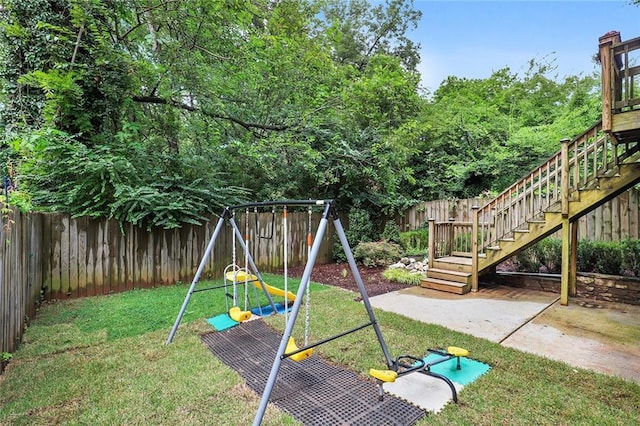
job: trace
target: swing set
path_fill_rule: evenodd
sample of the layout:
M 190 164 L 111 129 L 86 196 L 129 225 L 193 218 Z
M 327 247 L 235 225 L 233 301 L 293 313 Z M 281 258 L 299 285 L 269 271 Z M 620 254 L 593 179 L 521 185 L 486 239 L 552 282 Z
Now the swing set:
M 429 350 L 429 352 L 442 356 L 442 360 L 427 364 L 421 359 L 408 355 L 392 358 L 385 342 L 337 212 L 334 200 L 285 200 L 244 204 L 226 207 L 222 213 L 207 247 L 166 343 L 171 344 L 193 292 L 220 288 L 232 285 L 233 294 L 227 294 L 227 310 L 230 317 L 239 323 L 251 318 L 251 312 L 248 308 L 248 284 L 253 284 L 254 291 L 261 288 L 268 301 L 271 315 L 280 312 L 273 300 L 272 295 L 281 297 L 285 299 L 283 312 L 286 325 L 270 371 L 253 425 L 260 425 L 265 412 L 282 363 L 287 358 L 299 362 L 312 356 L 314 348 L 369 327 L 373 328 L 387 365 L 387 370 L 370 369 L 370 375 L 379 382 L 379 400 L 383 398 L 382 384 L 395 381 L 397 377 L 416 371 L 444 380 L 450 387 L 456 402 L 457 398 L 455 387 L 447 377 L 430 372 L 430 366 L 454 358 L 458 359 L 467 355 L 466 351 L 460 348 L 450 347 L 447 351 Z M 332 221 L 360 294 L 361 300 L 368 317 L 367 323 L 309 344 L 310 300 L 309 286 L 311 274 L 330 220 Z M 264 282 L 249 251 L 248 212 L 253 208 L 254 212 L 270 207 L 274 219 L 276 208 L 281 207 L 283 214 L 284 250 L 284 290 L 269 285 Z M 288 229 L 287 216 L 289 207 L 306 207 L 308 213 L 307 260 L 297 292 L 293 294 L 288 288 L 287 274 L 288 270 Z M 233 263 L 225 268 L 224 274 L 225 282 L 223 286 L 211 287 L 200 290 L 195 289 L 223 226 L 226 223 L 230 224 L 234 232 L 233 247 Z M 298 347 L 292 334 L 306 292 L 304 346 Z M 322 208 L 323 212 L 314 237 L 311 231 L 311 214 L 313 208 Z M 245 220 L 245 234 L 244 239 L 235 220 L 235 212 L 242 209 L 246 211 Z M 241 268 L 236 263 L 235 248 L 237 240 L 244 252 L 245 267 Z M 245 308 L 241 309 L 239 305 L 238 288 L 240 284 L 244 284 Z M 257 238 L 272 238 L 274 234 L 273 220 L 270 233 Z M 232 306 L 228 304 L 228 299 L 232 299 Z M 258 231 L 256 214 L 256 235 Z

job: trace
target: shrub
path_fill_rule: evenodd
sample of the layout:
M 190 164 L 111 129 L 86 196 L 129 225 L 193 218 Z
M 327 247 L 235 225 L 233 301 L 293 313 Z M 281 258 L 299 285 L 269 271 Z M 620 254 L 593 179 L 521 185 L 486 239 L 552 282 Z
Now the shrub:
M 577 271 L 617 275 L 640 276 L 640 240 L 627 240 L 620 242 L 610 242 L 582 240 L 578 243 L 577 251 Z M 546 238 L 535 245 L 524 250 L 515 256 L 518 270 L 525 272 L 538 272 L 561 273 L 561 255 L 562 243 L 560 239 L 554 238 Z
M 545 269 L 547 273 L 561 273 L 562 247 L 562 243 L 561 239 L 551 238 L 546 238 L 537 243 L 534 247 L 538 259 L 540 263 Z
M 360 243 L 373 241 L 374 233 L 374 225 L 367 210 L 354 208 L 348 213 L 348 225 L 345 231 L 345 235 L 351 247 L 355 247 Z M 337 262 L 345 262 L 346 258 L 342 246 L 339 241 L 335 241 L 333 248 L 333 259 Z M 338 238 L 336 234 L 336 240 Z
M 399 240 L 400 243 L 404 249 L 406 254 L 412 255 L 416 255 L 423 254 L 428 250 L 428 243 L 429 239 L 428 228 L 422 228 L 412 231 L 404 232 L 400 233 Z
M 554 238 L 547 238 L 540 241 L 536 244 L 522 251 L 515 256 L 516 261 L 518 265 L 518 270 L 525 272 L 532 272 L 537 273 L 541 272 L 550 273 L 559 273 L 561 269 L 561 255 L 562 243 L 560 239 Z
M 620 274 L 623 269 L 623 253 L 622 244 L 618 242 L 588 241 L 579 241 L 578 248 L 578 270 L 584 272 L 590 272 L 615 275 Z
M 389 265 L 401 256 L 402 252 L 401 248 L 399 245 L 385 241 L 378 242 L 363 242 L 357 245 L 354 251 L 354 255 L 355 259 L 367 267 L 376 267 Z
M 412 272 L 407 270 L 403 268 L 389 268 L 384 271 L 383 275 L 387 280 L 397 282 L 404 284 L 413 285 L 419 285 L 423 277 L 421 273 Z
M 401 238 L 400 228 L 395 221 L 390 221 L 386 222 L 384 229 L 381 235 L 381 239 L 390 242 L 396 243 L 400 243 L 400 236 Z
M 541 265 L 534 253 L 533 247 L 528 247 L 515 255 L 515 261 L 517 270 L 523 272 L 533 272 L 538 273 Z
M 635 276 L 640 276 L 640 240 L 632 240 L 628 239 L 621 242 L 623 254 L 622 271 L 624 275 Z

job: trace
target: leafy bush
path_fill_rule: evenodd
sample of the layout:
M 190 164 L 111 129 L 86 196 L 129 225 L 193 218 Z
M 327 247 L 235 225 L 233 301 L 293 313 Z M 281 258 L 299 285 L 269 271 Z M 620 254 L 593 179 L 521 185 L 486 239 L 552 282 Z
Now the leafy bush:
M 413 285 L 419 285 L 423 277 L 421 273 L 412 272 L 407 270 L 403 268 L 390 268 L 383 271 L 383 276 L 388 280 L 404 284 Z
M 406 254 L 413 255 L 424 254 L 428 249 L 428 245 L 429 237 L 428 228 L 422 228 L 412 231 L 404 232 L 400 233 L 399 240 L 400 243 L 404 249 Z
M 386 266 L 392 263 L 402 255 L 402 251 L 399 245 L 385 241 L 378 242 L 363 242 L 357 245 L 354 251 L 354 255 L 355 259 L 367 267 L 373 267 Z
M 519 270 L 528 272 L 560 273 L 561 267 L 561 255 L 562 243 L 560 239 L 554 238 L 547 238 L 540 241 L 536 244 L 522 251 L 516 255 L 516 261 L 519 266 Z
M 578 270 L 585 272 L 591 272 L 615 275 L 619 275 L 623 269 L 622 267 L 623 261 L 623 255 L 622 244 L 618 242 L 588 241 L 581 241 L 578 245 Z
M 562 253 L 562 242 L 560 239 L 550 238 L 546 238 L 539 242 L 535 247 L 537 256 L 541 264 L 548 273 L 560 273 L 561 269 Z
M 369 213 L 367 210 L 355 208 L 348 213 L 348 225 L 345 231 L 345 235 L 351 247 L 355 247 L 362 242 L 369 242 L 374 240 L 374 225 Z M 346 257 L 339 241 L 335 241 L 333 249 L 333 259 L 337 262 L 346 262 Z M 337 239 L 337 234 L 335 238 Z
M 609 242 L 583 240 L 578 243 L 577 262 L 578 271 L 613 275 L 640 276 L 640 240 L 627 240 L 620 242 L 613 241 Z M 535 245 L 524 250 L 515 256 L 518 270 L 525 272 L 536 272 L 561 273 L 561 253 L 562 243 L 560 239 L 554 238 L 547 238 Z
M 640 276 L 640 240 L 632 240 L 628 239 L 621 242 L 623 254 L 623 274 L 631 276 Z
M 400 228 L 395 221 L 390 220 L 386 222 L 385 227 L 381 235 L 381 239 L 390 242 L 396 243 L 400 243 L 401 233 Z

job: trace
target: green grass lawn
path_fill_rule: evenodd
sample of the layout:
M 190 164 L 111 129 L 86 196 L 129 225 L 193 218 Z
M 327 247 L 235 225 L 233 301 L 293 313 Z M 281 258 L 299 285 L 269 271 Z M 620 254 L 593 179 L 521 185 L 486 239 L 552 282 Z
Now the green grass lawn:
M 188 288 L 187 284 L 46 304 L 25 334 L 23 342 L 0 380 L 0 424 L 20 425 L 75 424 L 109 425 L 113 424 L 244 425 L 252 423 L 260 398 L 246 386 L 240 376 L 216 359 L 200 341 L 200 335 L 211 330 L 205 319 L 225 311 L 225 302 L 221 290 L 195 293 L 173 343 L 165 347 L 165 341 Z M 460 404 L 448 404 L 440 414 L 426 416 L 418 425 L 449 424 L 554 424 L 626 425 L 638 418 L 640 407 L 640 386 L 633 382 L 571 367 L 565 364 L 525 353 L 438 326 L 421 323 L 390 313 L 375 311 L 393 356 L 408 353 L 422 356 L 427 348 L 453 345 L 468 348 L 472 357 L 492 365 L 490 372 L 460 392 Z M 367 322 L 363 304 L 354 301 L 355 294 L 336 288 L 312 285 L 310 338 L 314 341 Z M 370 367 L 384 368 L 384 360 L 371 327 L 315 349 L 323 356 L 365 376 Z M 265 425 L 299 424 L 291 417 L 271 407 L 263 420 Z M 266 322 L 279 329 L 284 329 L 283 317 L 269 317 Z M 294 334 L 301 342 L 304 322 L 302 311 Z M 282 287 L 282 277 L 264 275 L 269 284 Z M 299 281 L 290 279 L 294 291 Z

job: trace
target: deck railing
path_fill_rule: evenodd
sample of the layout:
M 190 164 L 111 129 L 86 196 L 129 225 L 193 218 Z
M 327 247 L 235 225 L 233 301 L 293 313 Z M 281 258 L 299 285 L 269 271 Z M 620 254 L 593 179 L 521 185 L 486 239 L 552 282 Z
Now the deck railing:
M 472 257 L 472 246 L 473 222 L 461 222 L 452 220 L 446 221 L 436 221 L 430 218 L 429 223 L 429 236 L 430 240 L 429 249 L 430 251 L 428 257 L 431 268 L 433 265 L 433 260 L 439 258 L 450 256 Z
M 599 38 L 599 55 L 602 68 L 602 111 L 603 131 L 608 132 L 612 131 L 613 125 L 613 116 L 616 114 L 640 110 L 640 63 L 640 37 L 622 42 L 620 38 L 620 33 L 613 31 Z
M 623 42 L 615 43 L 611 48 L 612 55 L 614 59 L 611 67 L 612 71 L 613 90 L 612 95 L 612 108 L 614 112 L 623 112 L 640 106 L 640 73 L 640 37 Z

